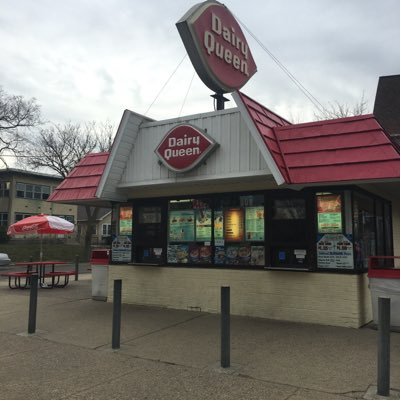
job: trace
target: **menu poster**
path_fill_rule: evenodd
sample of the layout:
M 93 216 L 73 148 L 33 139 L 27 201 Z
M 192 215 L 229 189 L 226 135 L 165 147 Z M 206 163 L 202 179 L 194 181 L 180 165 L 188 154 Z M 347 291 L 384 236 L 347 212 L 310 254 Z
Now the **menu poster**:
M 197 244 L 193 244 L 189 246 L 189 262 L 192 263 L 199 263 L 200 257 L 199 259 L 200 246 L 196 245 Z
M 115 262 L 131 262 L 132 248 L 132 243 L 131 239 L 127 236 L 116 236 L 112 242 L 112 261 Z
M 211 241 L 212 229 L 212 214 L 211 209 L 196 209 L 196 241 Z
M 169 245 L 167 251 L 167 262 L 170 263 L 188 263 L 188 245 Z
M 234 242 L 242 242 L 244 239 L 244 213 L 243 209 L 235 208 L 237 209 L 226 209 L 224 212 L 224 235 L 225 241 Z
M 224 247 L 216 246 L 215 249 L 215 254 L 214 263 L 217 264 L 224 264 L 225 262 L 225 249 Z
M 318 232 L 321 233 L 341 233 L 342 231 L 342 218 L 341 213 L 319 213 L 318 216 Z
M 238 252 L 239 250 L 239 245 L 229 245 L 231 246 L 227 246 L 225 251 L 226 253 L 226 264 L 232 265 L 235 264 L 239 264 Z
M 342 233 L 342 225 L 341 202 L 341 195 L 335 195 L 331 194 L 329 195 L 323 195 L 317 196 L 318 227 L 318 233 Z
M 265 250 L 264 246 L 252 246 L 251 249 L 251 256 L 250 263 L 251 265 L 264 266 L 265 262 Z
M 245 216 L 246 238 L 247 241 L 264 241 L 264 209 L 263 205 L 258 207 L 247 207 L 245 210 Z
M 226 264 L 232 264 L 236 265 L 241 264 L 248 264 L 250 263 L 251 253 L 251 246 L 249 245 L 231 245 L 226 247 Z
M 214 214 L 214 236 L 215 240 L 222 240 L 224 239 L 223 232 L 223 212 L 221 211 L 215 211 Z
M 132 220 L 133 210 L 131 206 L 121 206 L 119 212 L 119 234 L 122 235 L 132 235 Z
M 182 210 L 178 211 L 169 211 L 169 241 L 183 241 L 185 242 L 194 241 L 194 210 Z
M 318 213 L 341 213 L 341 195 L 337 194 L 331 194 L 327 195 L 321 195 L 317 196 L 317 207 Z
M 350 269 L 353 269 L 354 262 L 353 247 L 351 236 L 345 236 L 342 234 L 325 234 L 318 236 L 317 247 L 317 260 L 318 268 Z
M 211 257 L 212 253 L 211 250 L 211 246 L 200 246 L 199 253 L 200 259 L 200 263 L 211 263 Z

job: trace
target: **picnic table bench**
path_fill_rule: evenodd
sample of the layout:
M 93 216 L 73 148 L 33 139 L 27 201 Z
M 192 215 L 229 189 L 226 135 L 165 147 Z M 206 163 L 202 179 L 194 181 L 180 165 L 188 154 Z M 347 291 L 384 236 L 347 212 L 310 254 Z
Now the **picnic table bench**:
M 68 285 L 70 276 L 75 275 L 75 270 L 71 270 L 56 271 L 54 266 L 68 264 L 67 262 L 57 261 L 41 261 L 39 262 L 19 262 L 14 265 L 18 267 L 25 266 L 27 270 L 23 271 L 2 273 L 1 276 L 8 277 L 8 284 L 10 289 L 25 289 L 30 287 L 32 274 L 37 274 L 39 279 L 39 284 L 41 288 L 62 288 Z M 51 271 L 46 271 L 46 267 L 51 267 Z M 51 279 L 50 281 L 45 279 Z

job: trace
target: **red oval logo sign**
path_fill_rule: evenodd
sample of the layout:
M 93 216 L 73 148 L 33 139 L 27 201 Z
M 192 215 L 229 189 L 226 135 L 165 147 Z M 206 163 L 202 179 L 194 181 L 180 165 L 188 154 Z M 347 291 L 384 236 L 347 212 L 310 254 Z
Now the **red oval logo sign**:
M 216 1 L 207 1 L 192 7 L 176 25 L 195 69 L 205 85 L 217 93 L 228 93 L 240 89 L 255 73 L 257 69 L 245 37 L 238 23 L 226 6 Z
M 164 165 L 171 170 L 177 172 L 185 172 L 190 170 L 200 163 L 206 156 L 219 145 L 203 131 L 189 124 L 182 124 L 171 129 L 162 140 L 156 149 L 155 152 Z

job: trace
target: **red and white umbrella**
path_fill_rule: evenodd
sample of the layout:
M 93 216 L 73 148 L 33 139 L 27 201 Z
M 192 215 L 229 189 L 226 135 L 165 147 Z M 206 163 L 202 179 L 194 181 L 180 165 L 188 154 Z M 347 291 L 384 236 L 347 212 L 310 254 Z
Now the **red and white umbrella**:
M 42 234 L 66 234 L 74 232 L 74 224 L 62 218 L 54 216 L 42 214 L 38 214 L 40 215 L 31 216 L 21 220 L 9 226 L 7 233 L 9 235 L 39 234 L 41 239 L 40 250 L 40 260 L 42 260 Z

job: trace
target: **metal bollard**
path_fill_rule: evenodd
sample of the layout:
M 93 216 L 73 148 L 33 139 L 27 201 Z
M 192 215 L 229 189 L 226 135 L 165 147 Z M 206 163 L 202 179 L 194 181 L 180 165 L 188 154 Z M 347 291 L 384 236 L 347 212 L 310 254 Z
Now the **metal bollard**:
M 221 287 L 221 367 L 224 368 L 230 367 L 230 287 Z
M 38 285 L 38 275 L 36 274 L 32 274 L 30 278 L 30 299 L 29 304 L 28 327 L 28 334 L 32 334 L 35 333 L 36 329 L 36 321 L 37 307 Z
M 114 280 L 113 306 L 112 339 L 112 349 L 120 349 L 120 340 L 121 318 L 121 296 L 122 280 L 120 279 L 118 280 Z
M 79 255 L 75 255 L 75 281 L 78 281 L 79 269 Z
M 381 396 L 389 396 L 390 392 L 390 298 L 380 297 L 378 299 L 378 360 L 377 383 L 377 394 Z

